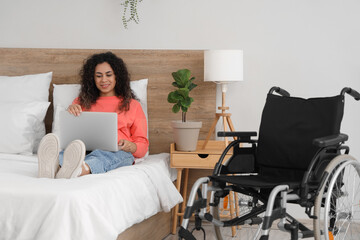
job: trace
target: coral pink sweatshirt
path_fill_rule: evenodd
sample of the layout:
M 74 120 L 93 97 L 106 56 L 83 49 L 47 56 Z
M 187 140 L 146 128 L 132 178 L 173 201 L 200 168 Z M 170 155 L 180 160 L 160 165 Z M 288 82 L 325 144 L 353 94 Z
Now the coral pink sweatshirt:
M 108 97 L 99 97 L 95 104 L 91 105 L 90 110 L 84 110 L 82 111 L 99 112 L 114 112 L 118 113 L 118 140 L 123 139 L 130 141 L 136 144 L 137 148 L 136 152 L 133 153 L 133 157 L 140 158 L 144 156 L 148 150 L 149 144 L 147 137 L 147 123 L 145 115 L 141 107 L 140 103 L 136 100 L 132 99 L 130 103 L 129 110 L 120 113 L 118 107 L 122 99 L 116 96 L 112 96 Z M 73 102 L 73 104 L 79 104 L 79 98 L 76 98 Z

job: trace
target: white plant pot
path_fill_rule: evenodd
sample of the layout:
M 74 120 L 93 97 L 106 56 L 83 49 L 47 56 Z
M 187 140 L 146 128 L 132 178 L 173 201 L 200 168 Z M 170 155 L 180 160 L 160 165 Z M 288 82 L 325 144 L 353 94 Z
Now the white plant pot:
M 198 139 L 200 130 L 202 126 L 202 122 L 195 122 L 189 121 L 185 122 L 179 121 L 173 121 L 172 120 L 171 125 L 173 127 L 174 135 L 175 149 L 178 151 L 195 151 L 196 149 Z

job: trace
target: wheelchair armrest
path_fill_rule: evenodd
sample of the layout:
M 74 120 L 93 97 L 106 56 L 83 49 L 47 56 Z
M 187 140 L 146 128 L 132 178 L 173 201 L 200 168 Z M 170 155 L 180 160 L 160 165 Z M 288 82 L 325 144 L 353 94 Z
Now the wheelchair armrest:
M 251 131 L 249 132 L 218 132 L 217 135 L 219 137 L 237 137 L 241 140 L 250 140 L 252 136 L 257 136 L 257 132 Z
M 340 143 L 344 142 L 348 140 L 348 135 L 340 133 L 340 134 L 323 137 L 314 139 L 313 142 L 314 145 L 318 147 L 326 147 L 336 145 Z
M 213 175 L 225 174 L 242 173 L 250 173 L 254 172 L 255 167 L 255 163 L 256 141 L 254 140 L 250 140 L 250 136 L 246 135 L 249 139 L 248 141 L 244 141 L 240 139 L 232 141 L 226 147 L 222 153 L 218 161 L 215 165 L 213 172 Z M 226 164 L 222 161 L 227 158 L 227 154 L 231 148 L 233 149 L 233 153 L 231 157 L 226 160 Z M 240 147 L 239 143 L 243 143 L 241 142 L 251 143 L 251 147 Z

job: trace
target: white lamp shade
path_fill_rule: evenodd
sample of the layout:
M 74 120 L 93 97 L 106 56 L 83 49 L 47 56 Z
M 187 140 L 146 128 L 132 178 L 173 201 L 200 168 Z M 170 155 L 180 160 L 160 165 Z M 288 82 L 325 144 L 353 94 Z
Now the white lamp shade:
M 243 50 L 205 50 L 204 53 L 204 81 L 222 82 L 226 82 L 243 81 Z

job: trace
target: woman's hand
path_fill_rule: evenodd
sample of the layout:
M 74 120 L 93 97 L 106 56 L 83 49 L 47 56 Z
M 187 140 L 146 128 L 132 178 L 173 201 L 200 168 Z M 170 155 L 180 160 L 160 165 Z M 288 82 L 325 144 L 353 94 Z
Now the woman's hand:
M 69 108 L 68 106 L 67 110 L 69 113 L 74 115 L 75 116 L 79 116 L 81 114 L 82 110 L 81 106 L 77 104 L 71 104 L 73 105 L 69 105 Z
M 118 143 L 119 149 L 120 150 L 127 152 L 131 152 L 132 153 L 136 152 L 137 148 L 137 145 L 134 143 L 124 139 L 120 139 Z

